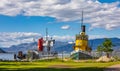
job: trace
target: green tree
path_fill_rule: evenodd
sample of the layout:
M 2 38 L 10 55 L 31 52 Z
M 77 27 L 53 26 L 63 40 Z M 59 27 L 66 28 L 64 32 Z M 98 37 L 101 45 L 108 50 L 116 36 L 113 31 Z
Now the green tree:
M 107 57 L 111 56 L 110 55 L 110 51 L 111 53 L 113 51 L 112 47 L 113 45 L 111 40 L 107 38 L 106 38 L 104 42 L 103 42 L 101 46 L 100 44 L 97 48 L 97 51 L 101 51 L 102 53 L 102 51 L 106 53 Z
M 102 45 L 100 45 L 97 47 L 97 51 L 98 51 L 100 56 L 102 56 L 102 54 L 103 50 Z
M 100 44 L 97 48 L 98 53 L 99 52 L 102 52 L 103 50 L 102 46 Z

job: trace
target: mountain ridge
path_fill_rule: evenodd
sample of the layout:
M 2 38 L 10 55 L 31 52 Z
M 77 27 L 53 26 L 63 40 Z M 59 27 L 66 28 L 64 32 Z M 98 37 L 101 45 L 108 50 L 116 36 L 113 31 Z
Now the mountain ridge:
M 22 51 L 27 52 L 27 50 L 34 50 L 32 49 L 37 50 L 37 42 L 32 42 L 30 43 L 24 43 L 17 45 L 13 45 L 8 48 L 2 48 L 4 51 L 9 52 L 15 52 Z M 53 49 L 52 47 L 52 51 L 63 52 L 61 51 L 69 52 L 73 51 L 73 48 L 74 44 L 70 44 L 67 42 L 56 41 L 56 44 L 55 42 Z M 101 44 L 102 44 L 102 43 L 104 40 L 104 38 L 100 38 L 102 39 L 95 39 L 89 40 L 89 45 L 93 48 L 91 49 L 96 50 L 97 46 Z M 118 38 L 110 38 L 112 41 L 115 46 L 116 44 L 116 46 L 112 48 L 116 49 L 120 47 L 120 39 Z

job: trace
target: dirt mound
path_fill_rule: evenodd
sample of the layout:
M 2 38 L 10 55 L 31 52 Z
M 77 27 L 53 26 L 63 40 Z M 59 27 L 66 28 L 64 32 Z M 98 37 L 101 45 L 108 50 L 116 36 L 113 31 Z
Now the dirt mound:
M 97 62 L 101 61 L 106 62 L 113 61 L 116 60 L 112 57 L 109 57 L 109 58 L 106 56 L 101 56 L 100 58 L 96 60 Z

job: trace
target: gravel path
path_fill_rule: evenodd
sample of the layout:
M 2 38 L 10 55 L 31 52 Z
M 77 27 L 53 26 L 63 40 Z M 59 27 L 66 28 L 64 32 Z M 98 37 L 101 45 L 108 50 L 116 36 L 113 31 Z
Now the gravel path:
M 118 65 L 113 65 L 109 67 L 108 67 L 103 71 L 120 71 L 120 64 L 116 64 Z M 60 64 L 56 65 L 52 65 L 47 68 L 74 68 L 68 65 L 65 65 Z
M 105 71 L 120 71 L 120 64 L 116 64 L 118 65 L 114 65 L 109 67 L 104 70 Z
M 71 66 L 67 65 L 63 65 L 59 64 L 61 65 L 52 65 L 47 68 L 73 68 Z

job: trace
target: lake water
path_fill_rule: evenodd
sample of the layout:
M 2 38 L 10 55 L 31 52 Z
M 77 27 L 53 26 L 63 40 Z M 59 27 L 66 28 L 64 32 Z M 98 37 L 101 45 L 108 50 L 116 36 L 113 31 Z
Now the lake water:
M 5 60 L 14 60 L 14 54 L 12 53 L 0 53 L 0 59 Z
M 14 54 L 12 53 L 0 53 L 0 59 L 5 60 L 14 60 Z M 62 53 L 58 54 L 58 58 L 62 58 L 62 56 L 65 57 L 69 57 L 71 55 L 69 54 L 65 54 L 67 53 L 61 54 Z

